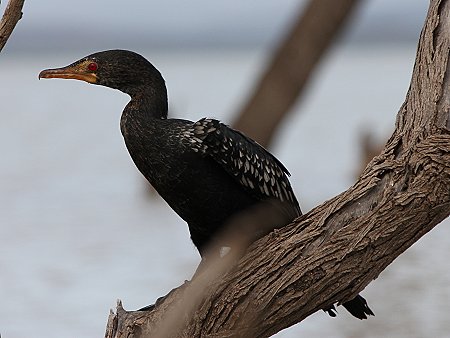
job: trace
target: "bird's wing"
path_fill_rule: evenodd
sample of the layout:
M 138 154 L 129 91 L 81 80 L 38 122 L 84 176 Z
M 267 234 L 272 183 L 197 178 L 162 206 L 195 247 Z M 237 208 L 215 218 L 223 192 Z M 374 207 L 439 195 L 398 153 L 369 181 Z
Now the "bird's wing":
M 217 120 L 204 118 L 194 123 L 189 131 L 194 136 L 196 149 L 203 154 L 211 157 L 218 163 L 232 176 L 253 195 L 257 198 L 262 200 L 271 198 L 276 199 L 282 202 L 287 202 L 292 205 L 299 215 L 301 215 L 299 204 L 294 194 L 288 178 L 291 175 L 281 162 L 260 145 L 240 132 L 229 127 L 221 123 Z

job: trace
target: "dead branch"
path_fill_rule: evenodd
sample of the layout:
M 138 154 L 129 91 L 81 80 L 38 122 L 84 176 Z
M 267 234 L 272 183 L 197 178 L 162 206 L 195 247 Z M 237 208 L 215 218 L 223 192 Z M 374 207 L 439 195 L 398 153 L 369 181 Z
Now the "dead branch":
M 10 0 L 6 8 L 2 18 L 0 22 L 0 51 L 1 51 L 9 38 L 17 23 L 21 19 L 22 15 L 22 9 L 24 4 L 24 0 Z
M 267 337 L 302 320 L 311 314 L 336 302 L 342 303 L 356 296 L 398 256 L 450 214 L 450 61 L 450 0 L 432 0 L 420 39 L 411 84 L 405 100 L 397 115 L 396 128 L 382 152 L 371 161 L 355 184 L 343 193 L 315 208 L 291 225 L 271 233 L 253 244 L 234 269 L 204 287 L 202 298 L 192 312 L 180 315 L 180 327 L 168 337 Z M 116 313 L 110 314 L 106 337 L 155 337 L 155 332 L 166 319 L 167 314 L 182 301 L 185 287 L 179 287 L 159 301 L 152 310 L 145 312 L 125 311 L 119 303 Z

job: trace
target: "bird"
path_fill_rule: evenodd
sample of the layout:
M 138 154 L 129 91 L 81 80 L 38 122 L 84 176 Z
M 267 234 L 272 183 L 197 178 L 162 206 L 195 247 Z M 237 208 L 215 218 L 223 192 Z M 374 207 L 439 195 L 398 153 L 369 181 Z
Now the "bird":
M 195 121 L 168 117 L 168 95 L 164 78 L 154 65 L 141 55 L 131 51 L 115 49 L 93 53 L 61 68 L 46 69 L 40 72 L 39 78 L 56 78 L 81 80 L 91 84 L 109 87 L 129 95 L 131 99 L 125 107 L 120 118 L 120 129 L 129 153 L 137 168 L 166 202 L 188 225 L 192 242 L 197 248 L 201 257 L 205 257 L 208 246 L 232 217 L 262 202 L 271 201 L 277 202 L 279 212 L 285 221 L 280 224 L 275 224 L 274 228 L 282 227 L 303 213 L 289 181 L 290 173 L 276 157 L 252 139 L 216 119 L 205 118 Z M 373 314 L 364 298 L 359 295 L 350 301 L 342 305 L 357 318 L 364 319 Z M 331 316 L 336 316 L 334 306 L 324 309 Z

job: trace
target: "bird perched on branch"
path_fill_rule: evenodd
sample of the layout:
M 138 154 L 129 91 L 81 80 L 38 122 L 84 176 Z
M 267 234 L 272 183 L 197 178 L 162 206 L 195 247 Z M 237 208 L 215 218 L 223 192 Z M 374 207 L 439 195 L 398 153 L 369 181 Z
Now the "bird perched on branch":
M 281 162 L 256 142 L 216 120 L 204 118 L 196 122 L 180 119 L 167 119 L 168 111 L 167 92 L 164 79 L 160 73 L 152 64 L 139 54 L 123 50 L 110 50 L 92 54 L 62 68 L 44 70 L 39 74 L 39 78 L 54 78 L 75 79 L 120 90 L 131 97 L 122 114 L 120 126 L 128 150 L 136 166 L 171 208 L 188 224 L 192 240 L 203 258 L 207 246 L 223 228 L 231 217 L 264 201 L 276 201 L 280 213 L 286 221 L 281 224 L 274 224 L 273 228 L 283 226 L 301 214 L 301 210 L 288 179 L 289 173 Z M 362 297 L 359 296 L 344 305 L 352 314 L 361 319 L 373 314 Z M 331 315 L 335 315 L 332 307 L 326 310 Z

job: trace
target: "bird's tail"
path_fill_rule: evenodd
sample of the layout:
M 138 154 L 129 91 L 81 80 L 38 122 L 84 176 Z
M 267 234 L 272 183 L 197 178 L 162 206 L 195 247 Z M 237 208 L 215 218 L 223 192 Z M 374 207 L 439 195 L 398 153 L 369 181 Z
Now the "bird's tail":
M 355 317 L 359 319 L 367 319 L 369 315 L 370 317 L 375 315 L 368 305 L 366 300 L 362 296 L 358 295 L 355 298 L 349 301 L 342 304 L 345 308 L 348 311 Z M 326 312 L 332 317 L 336 317 L 337 313 L 336 309 L 333 304 L 331 306 L 323 310 Z

